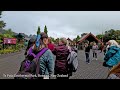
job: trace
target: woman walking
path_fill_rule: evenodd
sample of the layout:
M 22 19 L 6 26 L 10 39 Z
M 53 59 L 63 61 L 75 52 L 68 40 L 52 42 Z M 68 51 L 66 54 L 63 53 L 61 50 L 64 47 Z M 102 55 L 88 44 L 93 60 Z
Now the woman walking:
M 98 45 L 97 46 L 95 42 L 92 47 L 93 55 L 93 59 L 96 59 L 97 61 L 97 57 Z

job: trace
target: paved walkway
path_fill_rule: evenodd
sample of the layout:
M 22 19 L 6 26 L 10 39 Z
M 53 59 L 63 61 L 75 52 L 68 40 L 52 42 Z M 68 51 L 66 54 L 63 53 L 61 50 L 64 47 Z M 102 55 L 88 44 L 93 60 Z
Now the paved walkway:
M 12 75 L 16 73 L 19 69 L 21 61 L 24 59 L 24 51 L 20 51 L 22 52 L 19 52 L 15 54 L 11 53 L 13 54 L 1 55 L 0 58 L 0 79 L 8 79 L 11 78 L 10 79 L 14 77 L 11 76 L 8 78 L 8 76 L 6 78 L 5 75 L 11 75 Z
M 96 61 L 97 60 L 93 60 L 89 63 L 91 64 L 86 64 L 85 59 L 84 51 L 78 51 L 78 55 L 79 65 L 77 72 L 74 73 L 72 77 L 69 78 L 72 79 L 105 79 L 107 75 L 108 72 L 108 68 L 102 66 L 103 61 L 103 57 L 104 57 L 103 53 L 99 53 L 98 51 L 98 60 Z M 14 55 L 15 54 L 10 54 L 2 56 L 0 56 L 0 79 L 5 79 L 8 78 L 4 76 L 6 75 L 14 75 L 19 69 L 21 61 L 24 59 L 24 51 L 21 51 L 21 52 Z M 10 76 L 9 77 L 9 79 L 11 79 L 14 77 Z M 92 57 L 92 53 L 91 52 L 90 57 Z
M 79 51 L 78 54 L 79 65 L 78 69 L 71 78 L 72 79 L 105 79 L 107 76 L 108 72 L 108 68 L 102 66 L 104 55 L 104 53 L 99 53 L 101 51 L 98 51 L 98 56 L 98 60 L 92 60 L 92 52 L 90 53 L 90 57 L 91 61 L 90 64 L 86 64 L 85 60 L 85 56 L 84 51 Z

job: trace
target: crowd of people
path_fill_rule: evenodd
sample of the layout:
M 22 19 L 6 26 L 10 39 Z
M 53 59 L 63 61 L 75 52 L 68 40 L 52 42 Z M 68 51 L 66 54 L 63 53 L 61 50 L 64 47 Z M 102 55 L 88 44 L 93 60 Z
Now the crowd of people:
M 116 41 L 114 40 L 109 40 L 107 43 L 106 51 L 105 54 L 103 66 L 110 68 L 109 69 L 109 73 L 107 79 L 120 79 L 120 47 Z
M 107 78 L 108 79 L 120 79 L 120 45 L 114 40 L 109 40 L 105 45 L 102 43 L 100 48 L 101 52 L 99 53 L 104 52 L 104 60 L 103 65 L 104 67 L 108 67 L 108 73 L 109 71 Z M 98 45 L 96 45 L 95 41 L 92 46 L 91 48 L 91 45 L 89 43 L 85 43 L 85 49 L 86 63 L 89 64 L 90 64 L 90 60 L 89 55 L 90 55 L 90 51 L 92 48 L 93 55 L 93 59 L 92 60 L 94 60 L 94 59 L 97 60 L 97 56 L 99 48 Z
M 60 38 L 58 43 L 56 46 L 54 43 L 53 44 L 51 39 L 46 33 L 42 32 L 41 34 L 37 35 L 37 37 L 35 38 L 31 38 L 28 43 L 28 45 L 25 52 L 25 59 L 21 64 L 21 66 L 19 72 L 16 74 L 26 74 L 27 71 L 27 74 L 37 74 L 35 73 L 42 75 L 41 79 L 51 79 L 54 75 L 56 78 L 57 79 L 69 79 L 73 72 L 76 72 L 78 66 L 77 53 L 77 48 L 74 46 L 68 45 L 67 43 L 67 39 L 65 38 Z M 90 54 L 91 49 L 93 58 L 92 60 L 97 60 L 98 56 L 98 50 L 102 51 L 100 53 L 104 52 L 104 60 L 103 65 L 104 67 L 108 67 L 109 73 L 107 77 L 107 79 L 120 79 L 120 47 L 116 41 L 114 40 L 109 40 L 105 45 L 102 43 L 100 48 L 95 42 L 92 45 L 92 47 L 89 43 L 85 43 L 84 47 L 85 47 L 86 64 L 90 64 L 90 60 L 91 61 L 89 56 Z M 26 66 L 28 63 L 29 60 L 30 62 L 29 67 L 30 68 L 26 69 Z M 38 61 L 39 62 L 35 63 L 37 60 L 37 56 L 38 57 Z M 36 57 L 36 61 L 34 60 Z M 39 58 L 38 56 L 39 54 Z M 27 61 L 27 64 L 26 63 Z
M 36 73 L 42 76 L 43 77 L 38 77 L 38 79 L 50 79 L 55 76 L 57 80 L 58 79 L 69 79 L 69 77 L 73 75 L 71 74 L 74 72 L 76 72 L 78 66 L 77 55 L 77 50 L 73 46 L 67 45 L 67 39 L 65 38 L 61 38 L 58 43 L 58 45 L 53 44 L 51 40 L 46 33 L 42 32 L 43 33 L 38 34 L 36 38 L 32 38 L 29 40 L 28 45 L 25 52 L 25 59 L 21 64 L 20 70 L 18 71 L 17 75 L 23 74 L 22 75 L 27 73 L 28 74 L 36 74 Z M 38 54 L 39 56 L 37 64 L 34 63 L 37 61 Z M 30 63 L 27 69 L 26 70 L 28 64 L 29 61 Z M 21 78 L 17 77 L 15 78 L 19 79 Z M 36 61 L 33 59 L 36 58 Z M 46 47 L 46 51 L 45 49 Z

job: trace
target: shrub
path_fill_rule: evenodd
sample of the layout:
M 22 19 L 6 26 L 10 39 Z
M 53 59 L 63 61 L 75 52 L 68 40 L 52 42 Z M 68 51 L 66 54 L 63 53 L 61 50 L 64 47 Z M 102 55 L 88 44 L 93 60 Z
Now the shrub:
M 119 43 L 117 44 L 120 44 L 120 40 L 115 40 Z
M 22 44 L 18 44 L 14 45 L 9 45 L 11 46 L 6 45 L 3 51 L 3 49 L 0 49 L 0 54 L 5 54 L 10 53 L 19 52 L 23 47 L 24 49 L 24 45 Z M 1 46 L 0 46 L 1 48 L 3 47 Z
M 10 49 L 3 49 L 5 50 L 0 50 L 0 54 L 4 54 L 17 52 L 20 50 Z

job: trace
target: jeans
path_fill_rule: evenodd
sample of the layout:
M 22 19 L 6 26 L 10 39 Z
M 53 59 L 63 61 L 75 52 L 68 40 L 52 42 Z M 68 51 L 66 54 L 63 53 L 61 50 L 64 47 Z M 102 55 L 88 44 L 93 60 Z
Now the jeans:
M 89 56 L 89 52 L 85 52 L 86 58 L 86 62 L 90 63 L 88 62 L 90 62 Z
M 97 58 L 97 53 L 93 53 L 93 59 L 94 57 Z

